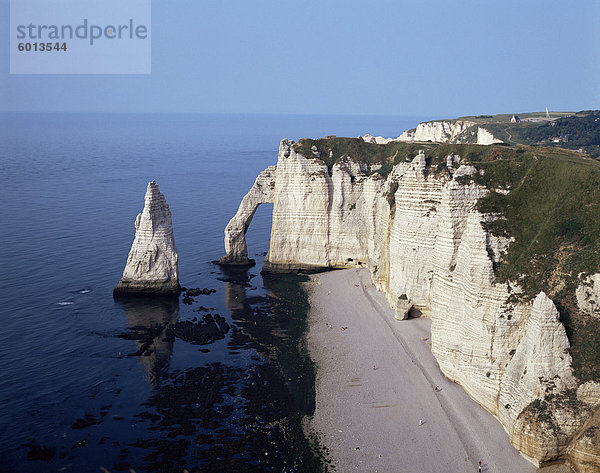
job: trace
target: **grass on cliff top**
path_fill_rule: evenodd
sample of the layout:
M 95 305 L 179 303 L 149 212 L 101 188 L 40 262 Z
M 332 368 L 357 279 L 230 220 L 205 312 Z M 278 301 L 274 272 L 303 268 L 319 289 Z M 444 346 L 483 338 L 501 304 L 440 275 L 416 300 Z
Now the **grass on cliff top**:
M 492 191 L 478 203 L 480 211 L 501 213 L 502 217 L 488 226 L 492 234 L 515 238 L 507 253 L 495 267 L 497 281 L 517 280 L 525 292 L 521 298 L 530 299 L 543 290 L 555 301 L 570 340 L 574 372 L 581 382 L 600 379 L 600 320 L 580 314 L 574 295 L 580 273 L 592 274 L 600 271 L 600 161 L 556 148 L 523 147 L 518 149 L 508 148 L 501 151 L 498 159 L 478 162 L 475 166 L 486 173 L 475 177 L 478 182 L 491 188 L 510 188 L 508 195 Z M 488 154 L 495 154 L 493 146 Z
M 511 189 L 507 195 L 493 191 L 479 202 L 479 210 L 485 213 L 499 213 L 503 216 L 488 226 L 492 234 L 515 238 L 507 254 L 497 266 L 496 275 L 499 281 L 518 280 L 526 296 L 532 298 L 541 290 L 553 295 L 564 279 L 562 275 L 569 275 L 568 281 L 574 284 L 576 276 L 582 271 L 589 274 L 600 271 L 600 162 L 563 150 L 552 148 L 504 148 L 490 147 L 488 160 L 472 163 L 485 173 L 474 176 L 477 182 L 491 189 Z
M 294 145 L 295 150 L 302 155 L 310 158 L 319 159 L 325 163 L 331 176 L 333 165 L 349 155 L 356 162 L 361 162 L 371 165 L 381 163 L 382 167 L 377 172 L 384 177 L 388 175 L 394 165 L 404 161 L 410 161 L 417 155 L 418 150 L 433 146 L 403 142 L 394 142 L 383 145 L 366 142 L 360 138 L 351 138 L 338 137 L 334 138 L 324 138 L 316 140 L 310 139 L 302 139 Z M 320 153 L 320 158 L 316 158 L 311 150 L 314 145 Z
M 485 128 L 498 138 L 509 144 L 537 145 L 557 147 L 576 150 L 580 148 L 589 154 L 600 156 L 600 111 L 594 110 L 587 110 L 572 114 L 562 113 L 552 113 L 553 120 L 550 122 L 546 120 L 532 122 L 522 121 L 518 123 L 511 123 L 507 120 L 491 120 L 485 124 Z
M 479 124 L 502 123 L 509 123 L 512 118 L 513 114 L 508 114 L 484 115 L 468 116 L 464 116 L 455 120 L 464 120 L 473 121 Z M 515 113 L 514 115 L 518 116 L 521 120 L 532 119 L 546 119 L 546 114 L 544 110 L 540 112 Z M 550 112 L 551 117 L 554 118 L 570 116 L 575 114 L 575 112 Z
M 575 376 L 582 382 L 600 379 L 600 320 L 579 312 L 575 298 L 575 290 L 579 283 L 578 275 L 582 273 L 591 274 L 600 272 L 600 164 L 598 160 L 559 148 L 464 145 L 441 145 L 430 151 L 428 161 L 439 168 L 445 166 L 445 156 L 458 153 L 465 163 L 470 163 L 485 173 L 473 175 L 473 180 L 493 190 L 477 204 L 481 212 L 498 214 L 502 217 L 486 227 L 492 234 L 514 238 L 506 254 L 494 268 L 497 282 L 517 281 L 524 291 L 519 300 L 530 300 L 541 291 L 546 292 L 556 304 L 571 344 L 571 352 Z M 509 193 L 505 195 L 492 189 L 510 189 Z
M 491 146 L 423 143 L 390 143 L 386 145 L 376 145 L 352 138 L 334 138 L 318 140 L 302 140 L 296 144 L 296 150 L 306 157 L 312 156 L 311 147 L 316 145 L 330 171 L 334 163 L 346 156 L 350 156 L 356 161 L 383 165 L 378 173 L 386 177 L 394 164 L 412 159 L 422 148 L 427 155 L 428 173 L 447 175 L 446 157 L 451 154 L 461 155 L 462 163 L 469 163 L 485 173 L 472 176 L 475 181 L 491 189 L 511 189 L 508 194 L 492 191 L 477 204 L 481 212 L 502 215 L 499 219 L 487 226 L 491 234 L 514 238 L 505 256 L 494 266 L 497 282 L 517 281 L 524 291 L 519 300 L 530 300 L 543 290 L 556 302 L 571 343 L 571 353 L 576 376 L 583 382 L 591 379 L 600 380 L 600 320 L 584 316 L 578 311 L 574 296 L 579 273 L 593 274 L 600 271 L 600 162 L 587 156 L 559 148 L 495 145 Z

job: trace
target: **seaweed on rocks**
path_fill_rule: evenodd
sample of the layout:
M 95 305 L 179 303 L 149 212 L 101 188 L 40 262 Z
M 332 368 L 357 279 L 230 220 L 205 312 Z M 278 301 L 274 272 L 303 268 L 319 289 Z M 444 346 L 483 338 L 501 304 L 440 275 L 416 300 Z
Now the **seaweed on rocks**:
M 300 343 L 306 324 L 307 298 L 298 282 L 298 276 L 283 276 L 265 284 L 269 295 L 246 298 L 244 285 L 235 284 L 235 276 L 229 275 L 225 293 L 232 296 L 229 306 L 232 314 L 231 338 L 228 344 L 230 350 L 244 350 L 255 353 L 250 364 L 241 367 L 217 362 L 182 370 L 172 370 L 165 374 L 140 413 L 135 417 L 146 426 L 147 434 L 129 446 L 132 450 L 141 449 L 144 463 L 134 469 L 149 472 L 181 472 L 184 467 L 191 473 L 224 471 L 249 472 L 317 472 L 328 471 L 321 452 L 315 448 L 315 441 L 306 437 L 302 427 L 304 417 L 314 412 L 314 369 L 310 359 Z M 206 327 L 223 332 L 229 326 L 221 316 L 205 314 L 201 322 L 188 321 L 171 324 L 167 329 L 171 336 L 193 343 L 203 337 Z M 243 282 L 248 276 L 243 271 L 239 276 Z
M 56 448 L 42 445 L 38 444 L 35 439 L 31 439 L 28 443 L 24 444 L 23 447 L 27 447 L 29 450 L 27 454 L 27 459 L 35 461 L 43 461 L 49 463 L 54 459 L 56 452 Z
M 196 344 L 208 344 L 218 340 L 223 339 L 230 328 L 225 319 L 218 314 L 213 315 L 209 314 L 202 315 L 203 322 L 181 321 L 171 325 L 167 329 L 167 336 L 176 337 L 186 342 Z

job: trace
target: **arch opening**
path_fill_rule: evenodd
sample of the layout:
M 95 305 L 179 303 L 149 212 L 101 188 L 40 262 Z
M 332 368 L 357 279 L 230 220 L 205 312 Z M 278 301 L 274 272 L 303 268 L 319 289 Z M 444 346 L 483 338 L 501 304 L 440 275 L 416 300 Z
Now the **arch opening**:
M 272 223 L 273 204 L 269 203 L 259 204 L 250 222 L 249 220 L 245 236 L 248 255 L 248 259 L 254 259 L 258 262 L 262 262 L 263 259 L 267 254 L 270 248 L 270 244 Z

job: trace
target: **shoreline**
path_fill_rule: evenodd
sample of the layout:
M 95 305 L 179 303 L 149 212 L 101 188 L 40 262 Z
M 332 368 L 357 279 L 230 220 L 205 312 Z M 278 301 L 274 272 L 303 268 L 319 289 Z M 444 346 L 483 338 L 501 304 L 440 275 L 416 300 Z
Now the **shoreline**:
M 430 320 L 422 318 L 397 321 L 383 294 L 377 291 L 367 269 L 350 269 L 312 275 L 304 286 L 308 293 L 310 306 L 306 342 L 307 349 L 316 366 L 316 405 L 314 415 L 305 422 L 306 434 L 316 434 L 329 453 L 332 467 L 338 472 L 363 471 L 379 472 L 414 471 L 426 472 L 459 471 L 477 471 L 478 461 L 482 461 L 484 472 L 533 473 L 539 471 L 512 446 L 502 426 L 492 415 L 470 398 L 460 386 L 444 377 L 430 350 Z

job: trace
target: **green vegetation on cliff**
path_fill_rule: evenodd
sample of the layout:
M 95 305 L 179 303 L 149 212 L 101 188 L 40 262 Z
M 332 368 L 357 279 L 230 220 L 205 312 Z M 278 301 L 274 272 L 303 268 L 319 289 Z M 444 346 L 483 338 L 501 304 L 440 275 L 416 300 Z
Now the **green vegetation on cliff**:
M 310 139 L 302 139 L 293 146 L 297 152 L 306 157 L 316 157 L 312 150 L 313 145 L 319 154 L 322 161 L 327 165 L 330 175 L 333 165 L 349 155 L 356 162 L 360 162 L 370 165 L 382 165 L 376 172 L 384 177 L 388 175 L 394 165 L 403 162 L 410 161 L 417 154 L 419 149 L 423 149 L 424 145 L 404 142 L 392 142 L 384 145 L 380 144 L 368 143 L 360 138 L 350 138 L 336 137 L 334 138 L 324 138 L 316 140 Z
M 524 290 L 515 300 L 527 301 L 543 290 L 555 301 L 572 345 L 573 368 L 580 380 L 600 379 L 600 320 L 585 316 L 578 311 L 574 296 L 575 288 L 580 284 L 579 273 L 590 274 L 600 272 L 600 162 L 592 157 L 560 148 L 535 146 L 471 145 L 393 142 L 385 145 L 366 143 L 360 138 L 333 138 L 317 140 L 302 140 L 295 145 L 298 152 L 307 157 L 315 157 L 311 148 L 315 145 L 330 172 L 335 163 L 348 156 L 356 162 L 383 165 L 376 172 L 386 177 L 396 163 L 411 160 L 421 149 L 426 153 L 428 173 L 449 176 L 446 166 L 446 156 L 453 154 L 461 156 L 461 164 L 471 164 L 484 173 L 462 178 L 467 182 L 472 179 L 491 190 L 489 194 L 479 201 L 479 211 L 500 216 L 486 227 L 492 234 L 513 239 L 506 254 L 495 266 L 497 282 L 516 281 Z
M 468 116 L 453 119 L 441 120 L 435 120 L 426 123 L 440 122 L 453 123 L 460 121 L 471 125 L 451 140 L 461 143 L 478 143 L 478 131 L 481 126 L 495 137 L 510 145 L 522 145 L 554 147 L 581 151 L 600 158 L 600 110 L 589 110 L 577 112 L 552 112 L 547 119 L 545 112 L 541 112 L 519 114 L 519 121 L 512 122 L 512 114 Z
M 494 160 L 488 158 L 495 152 L 492 146 L 487 159 L 477 162 L 476 167 L 485 171 L 483 175 L 476 175 L 475 180 L 491 189 L 509 189 L 506 195 L 493 190 L 479 202 L 479 211 L 500 214 L 500 218 L 487 226 L 492 234 L 514 238 L 506 254 L 495 268 L 498 281 L 516 280 L 524 291 L 521 298 L 530 299 L 543 289 L 555 302 L 570 339 L 574 371 L 581 381 L 600 378 L 600 320 L 585 316 L 578 311 L 574 295 L 576 287 L 580 284 L 579 273 L 592 274 L 600 271 L 600 162 L 568 151 L 555 148 L 536 148 L 528 147 L 500 150 Z
M 508 115 L 500 115 L 484 119 L 476 120 L 496 137 L 510 144 L 517 144 L 551 146 L 575 150 L 580 149 L 595 156 L 600 156 L 600 111 L 583 111 L 572 114 L 552 114 L 553 120 L 546 120 L 531 114 L 521 115 L 520 123 L 511 123 Z

